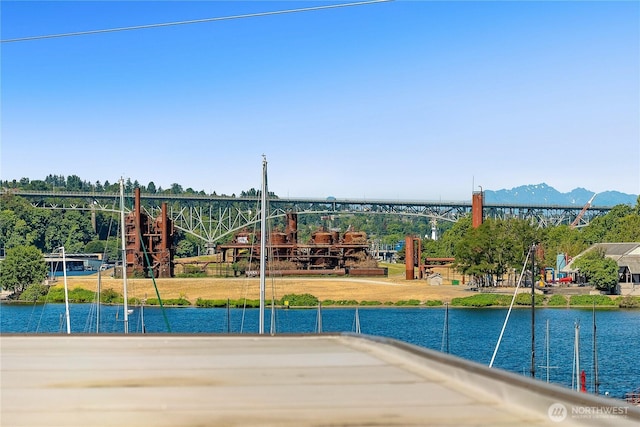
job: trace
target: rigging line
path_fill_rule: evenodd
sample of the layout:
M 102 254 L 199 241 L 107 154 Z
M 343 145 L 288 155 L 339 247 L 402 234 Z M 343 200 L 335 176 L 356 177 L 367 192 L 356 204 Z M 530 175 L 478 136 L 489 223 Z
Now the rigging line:
M 150 260 L 148 252 L 145 245 L 141 230 L 138 230 L 138 235 L 143 251 L 146 262 L 149 267 L 149 273 L 150 273 L 155 292 L 158 299 L 159 304 L 167 330 L 170 334 L 172 332 L 169 320 L 167 316 L 166 311 L 163 304 L 155 278 L 155 275 L 153 271 L 153 265 Z M 126 269 L 126 266 L 122 267 Z
M 356 6 L 360 6 L 378 3 L 390 2 L 395 0 L 366 0 L 366 1 L 301 8 L 272 11 L 219 17 L 161 23 L 122 27 L 64 33 L 16 38 L 0 40 L 0 43 L 8 43 L 29 41 L 47 39 L 69 37 L 136 30 L 173 26 L 203 23 L 248 18 L 296 13 Z
M 530 256 L 533 250 L 533 246 L 531 246 L 528 252 L 515 290 L 502 328 L 495 348 L 491 359 L 489 364 L 489 368 L 492 368 L 500 345 L 512 310 L 517 294 L 519 288 Z M 534 287 L 534 280 L 532 274 L 532 281 L 531 286 Z
M 49 300 L 51 290 L 53 286 L 48 286 L 47 293 L 45 296 L 44 301 L 36 327 L 35 332 L 39 332 L 40 326 L 44 316 L 45 309 Z M 55 281 L 55 272 L 57 269 L 58 263 L 57 261 L 54 263 L 52 263 L 52 281 Z M 28 333 L 31 322 L 31 317 L 28 322 L 26 331 Z
M 107 259 L 107 251 L 109 236 L 110 238 L 113 222 L 113 215 L 109 215 L 110 219 L 103 251 L 102 252 L 102 258 L 99 266 L 98 275 L 98 281 L 94 295 L 95 309 L 95 314 L 94 311 L 94 304 L 91 304 L 85 326 L 85 332 L 87 332 L 93 328 L 93 319 L 95 315 L 96 322 L 95 327 L 96 333 L 100 333 L 100 310 L 101 276 L 102 268 L 105 264 L 105 260 Z M 117 202 L 117 198 L 114 199 L 113 209 L 115 210 L 115 206 Z M 99 236 L 102 229 L 102 225 L 97 232 L 98 236 Z M 97 225 L 97 218 L 96 223 Z
M 248 291 L 249 283 L 248 278 L 247 271 L 245 271 L 244 289 L 244 303 L 243 303 L 241 320 L 240 329 L 240 333 L 244 332 L 243 331 L 244 324 L 247 305 Z M 253 225 L 253 233 L 249 236 L 250 242 L 249 254 L 248 258 L 247 269 L 249 272 L 254 259 L 253 256 L 255 243 L 254 239 L 256 235 L 257 223 L 255 222 L 251 225 Z M 259 201 L 256 201 L 255 208 L 257 213 L 260 211 Z

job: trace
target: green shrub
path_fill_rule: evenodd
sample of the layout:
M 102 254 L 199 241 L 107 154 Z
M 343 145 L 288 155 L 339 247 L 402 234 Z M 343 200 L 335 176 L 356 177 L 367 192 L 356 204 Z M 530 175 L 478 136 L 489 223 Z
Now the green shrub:
M 436 306 L 442 306 L 443 304 L 443 302 L 439 300 L 427 300 L 425 303 L 426 306 L 431 306 L 429 307 Z
M 360 304 L 357 301 L 353 300 L 326 300 L 322 302 L 322 305 L 345 306 L 355 306 Z
M 240 308 L 244 307 L 249 308 L 259 308 L 260 306 L 260 300 L 239 299 L 239 300 L 232 301 L 235 305 L 236 307 Z M 269 300 L 266 304 L 268 307 L 271 303 Z M 276 304 L 278 303 L 276 300 Z
M 74 303 L 80 303 L 95 302 L 95 292 L 91 291 L 81 288 L 76 288 L 68 291 L 68 296 L 69 302 Z M 64 287 L 56 287 L 50 289 L 48 294 L 41 298 L 48 302 L 52 302 L 56 303 L 65 302 Z
M 102 290 L 100 294 L 100 298 L 101 302 L 108 304 L 118 304 L 123 302 L 123 296 L 118 293 L 111 288 L 107 288 L 107 289 Z
M 196 308 L 197 307 L 206 308 L 222 308 L 227 306 L 228 302 L 228 300 L 210 300 L 199 298 L 198 298 L 195 303 Z
M 415 299 L 411 299 L 409 300 L 404 300 L 398 301 L 394 304 L 397 306 L 418 306 L 420 305 L 420 301 Z
M 640 297 L 636 297 L 628 295 L 629 296 L 621 297 L 617 298 L 616 301 L 619 307 L 622 308 L 639 308 L 640 306 Z
M 594 304 L 597 306 L 616 306 L 616 301 L 604 295 L 575 295 L 570 297 L 570 305 L 575 306 L 593 306 Z
M 230 300 L 220 300 L 222 299 L 214 300 L 207 300 L 198 298 L 195 305 L 199 307 L 208 308 L 222 308 L 227 307 L 227 303 L 232 308 L 257 308 L 261 305 L 259 300 L 240 299 Z M 270 305 L 270 301 L 266 301 L 266 305 Z
M 292 307 L 297 306 L 314 306 L 318 305 L 318 298 L 310 294 L 288 294 L 284 296 L 279 301 L 280 305 L 287 305 Z
M 163 299 L 162 302 L 163 306 L 190 306 L 191 304 L 186 298 L 182 297 L 178 298 L 168 299 Z M 151 305 L 159 305 L 159 300 L 156 298 L 151 298 L 146 300 L 146 304 Z
M 453 298 L 451 302 L 451 306 L 476 307 L 499 306 L 506 306 L 510 305 L 511 297 L 507 295 L 493 294 L 480 294 L 466 297 Z
M 19 300 L 24 301 L 32 302 L 36 302 L 47 294 L 49 290 L 49 287 L 43 284 L 36 283 L 28 285 L 24 291 L 20 294 Z
M 516 295 L 515 304 L 517 305 L 521 305 L 530 306 L 531 304 L 531 294 L 529 293 L 520 293 Z M 539 294 L 535 294 L 534 298 L 536 306 L 542 305 L 544 301 L 544 296 Z
M 568 302 L 568 301 L 566 297 L 562 295 L 552 295 L 547 302 L 547 306 L 567 306 Z
M 383 304 L 379 301 L 362 301 L 361 300 L 360 305 L 367 306 L 378 306 Z

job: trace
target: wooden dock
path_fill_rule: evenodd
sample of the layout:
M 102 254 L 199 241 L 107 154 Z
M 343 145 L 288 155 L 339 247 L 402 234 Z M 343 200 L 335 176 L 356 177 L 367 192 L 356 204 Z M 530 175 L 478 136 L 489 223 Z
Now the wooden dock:
M 232 336 L 188 335 L 0 335 L 1 365 L 0 425 L 4 427 L 27 426 L 334 426 L 493 426 L 640 425 L 640 410 L 617 400 L 591 396 L 390 339 L 349 334 L 325 335 Z

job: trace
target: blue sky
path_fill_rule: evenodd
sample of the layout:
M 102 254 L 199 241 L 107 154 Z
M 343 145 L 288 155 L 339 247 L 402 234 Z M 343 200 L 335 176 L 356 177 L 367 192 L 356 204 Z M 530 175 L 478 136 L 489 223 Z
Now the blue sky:
M 580 187 L 596 192 L 611 190 L 640 194 L 640 2 L 396 1 L 368 5 L 168 27 L 1 44 L 1 179 L 43 179 L 47 174 L 76 175 L 88 181 L 116 181 L 120 176 L 166 188 L 176 182 L 187 188 L 229 195 L 260 186 L 262 154 L 268 157 L 270 190 L 281 196 L 437 200 L 468 200 L 479 187 L 494 190 L 544 182 L 564 193 Z M 162 23 L 327 5 L 341 2 L 202 1 L 16 2 L 0 2 L 2 39 Z

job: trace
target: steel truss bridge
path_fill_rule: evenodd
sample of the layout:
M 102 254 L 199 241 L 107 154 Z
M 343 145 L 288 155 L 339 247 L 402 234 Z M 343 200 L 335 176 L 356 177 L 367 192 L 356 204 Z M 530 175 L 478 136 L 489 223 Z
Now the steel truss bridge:
M 163 202 L 167 202 L 169 215 L 175 227 L 199 238 L 212 246 L 221 238 L 260 221 L 259 197 L 236 197 L 189 194 L 174 195 L 168 194 L 141 194 L 143 209 L 152 217 L 158 216 Z M 374 214 L 412 216 L 428 219 L 433 223 L 440 221 L 456 222 L 461 218 L 471 214 L 472 201 L 429 201 L 407 200 L 288 198 L 271 198 L 269 202 L 269 218 L 283 217 L 287 211 L 296 212 L 300 215 L 318 214 L 323 215 L 358 214 Z M 2 193 L 11 193 L 27 199 L 34 207 L 53 209 L 73 209 L 94 211 L 119 212 L 119 193 L 79 192 L 57 192 L 2 189 Z M 507 219 L 514 218 L 526 220 L 540 228 L 572 223 L 579 215 L 584 206 L 566 205 L 552 205 L 485 203 L 483 209 L 483 218 Z M 586 225 L 596 217 L 605 215 L 613 207 L 591 206 L 580 219 L 578 227 Z M 127 204 L 132 205 L 132 195 L 127 195 Z

